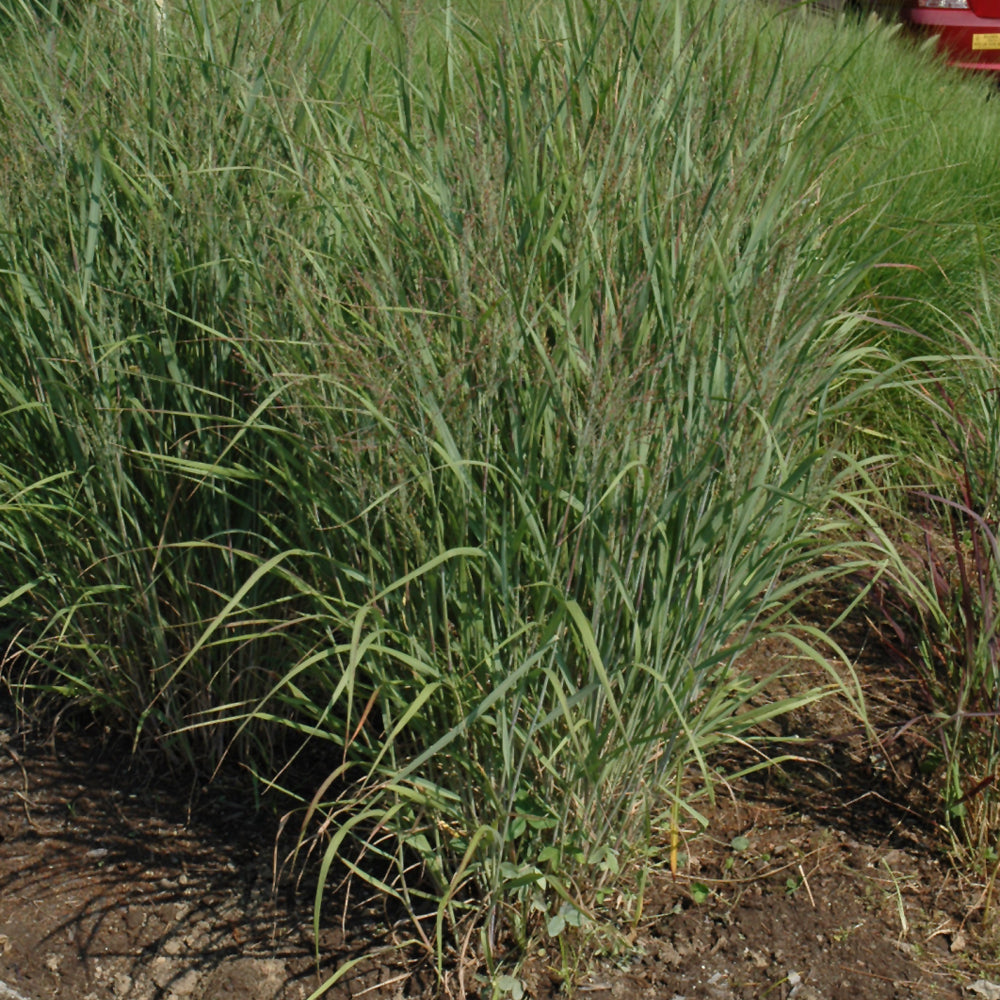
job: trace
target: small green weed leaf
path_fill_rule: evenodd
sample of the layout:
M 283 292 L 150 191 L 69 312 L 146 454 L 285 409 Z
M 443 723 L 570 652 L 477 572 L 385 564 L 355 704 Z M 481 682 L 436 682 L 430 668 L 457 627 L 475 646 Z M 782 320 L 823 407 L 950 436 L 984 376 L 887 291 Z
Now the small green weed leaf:
M 542 864 L 550 864 L 554 867 L 558 866 L 561 859 L 561 854 L 560 849 L 553 845 L 548 845 L 539 853 L 539 862 Z
M 550 817 L 533 817 L 528 820 L 529 825 L 536 831 L 541 831 L 554 828 L 558 823 L 557 819 Z
M 566 921 L 561 911 L 548 918 L 547 925 L 548 934 L 552 937 L 558 937 L 566 927 Z
M 500 975 L 496 981 L 496 990 L 501 994 L 509 996 L 514 1000 L 522 1000 L 525 994 L 524 984 L 522 980 L 516 977 L 508 975 Z
M 425 834 L 422 833 L 407 837 L 407 844 L 421 855 L 426 857 L 432 853 L 432 849 L 428 839 Z
M 745 836 L 740 835 L 732 839 L 730 846 L 734 852 L 741 853 L 749 848 L 750 840 Z
M 588 863 L 591 865 L 597 866 L 600 871 L 616 874 L 620 871 L 620 868 L 616 851 L 608 845 L 602 845 L 589 856 Z
M 500 866 L 500 872 L 507 889 L 512 890 L 529 885 L 534 885 L 544 889 L 546 885 L 546 881 L 542 872 L 533 865 L 516 865 L 509 862 L 502 862 Z
M 696 904 L 701 905 L 707 902 L 710 896 L 710 891 L 707 886 L 699 882 L 696 882 L 691 885 L 690 890 L 692 898 Z

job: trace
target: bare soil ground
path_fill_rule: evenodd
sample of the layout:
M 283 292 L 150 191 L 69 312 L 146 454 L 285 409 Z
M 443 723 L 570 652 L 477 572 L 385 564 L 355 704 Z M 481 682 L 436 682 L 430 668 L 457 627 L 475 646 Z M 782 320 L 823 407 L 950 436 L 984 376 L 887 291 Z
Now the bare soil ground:
M 808 740 L 795 753 L 802 758 L 719 790 L 707 831 L 686 830 L 676 874 L 669 873 L 669 844 L 650 865 L 641 918 L 622 928 L 627 947 L 572 969 L 553 947 L 533 954 L 521 977 L 526 996 L 549 999 L 573 990 L 583 998 L 836 1000 L 1000 997 L 1000 951 L 984 880 L 958 870 L 944 858 L 942 836 L 929 820 L 928 790 L 918 766 L 924 737 L 910 721 L 921 713 L 918 689 L 883 666 L 862 627 L 851 638 L 881 742 L 868 743 L 853 717 L 835 699 L 820 703 L 787 722 Z M 394 930 L 377 905 L 353 903 L 320 930 L 321 969 L 315 963 L 308 891 L 294 899 L 288 885 L 273 889 L 274 825 L 251 810 L 243 792 L 219 786 L 198 794 L 130 772 L 121 748 L 93 731 L 42 740 L 18 728 L 8 711 L 0 713 L 0 1000 L 304 1000 L 338 964 L 394 939 Z M 434 982 L 425 965 L 389 957 L 360 964 L 327 994 L 335 1000 L 364 996 L 380 1000 L 432 996 Z M 482 984 L 450 974 L 444 986 L 453 995 L 487 995 Z M 753 651 L 761 671 L 789 651 L 775 641 Z M 816 680 L 804 666 L 802 684 Z

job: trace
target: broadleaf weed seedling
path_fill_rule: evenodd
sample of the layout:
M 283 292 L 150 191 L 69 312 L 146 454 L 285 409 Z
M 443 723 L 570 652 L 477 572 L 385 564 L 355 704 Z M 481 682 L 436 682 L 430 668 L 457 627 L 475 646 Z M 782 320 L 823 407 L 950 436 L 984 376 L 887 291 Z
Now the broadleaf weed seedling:
M 503 973 L 494 980 L 491 993 L 492 1000 L 522 1000 L 526 995 L 527 984 L 519 977 Z
M 731 853 L 728 854 L 723 864 L 723 870 L 728 873 L 733 870 L 736 864 L 737 856 L 745 853 L 750 846 L 750 842 L 749 838 L 743 835 L 738 835 L 731 840 L 730 845 Z

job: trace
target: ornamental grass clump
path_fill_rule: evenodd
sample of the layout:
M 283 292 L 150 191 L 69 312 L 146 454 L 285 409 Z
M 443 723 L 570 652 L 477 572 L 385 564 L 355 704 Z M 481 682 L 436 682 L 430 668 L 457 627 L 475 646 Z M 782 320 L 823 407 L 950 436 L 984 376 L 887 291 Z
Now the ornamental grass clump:
M 790 706 L 764 700 L 765 682 L 740 675 L 736 656 L 780 618 L 815 571 L 808 559 L 825 545 L 814 528 L 844 469 L 823 431 L 870 373 L 854 315 L 841 313 L 861 269 L 831 268 L 822 250 L 838 240 L 817 207 L 810 138 L 824 117 L 765 60 L 729 77 L 721 42 L 733 29 L 724 16 L 688 21 L 691 12 L 639 9 L 638 23 L 571 5 L 523 17 L 498 39 L 456 27 L 467 75 L 434 75 L 409 51 L 391 113 L 365 120 L 366 153 L 325 151 L 331 230 L 325 252 L 300 252 L 281 281 L 304 301 L 330 304 L 311 316 L 311 337 L 274 343 L 275 366 L 299 373 L 286 401 L 316 418 L 314 462 L 327 462 L 352 512 L 363 570 L 376 585 L 356 614 L 327 690 L 295 705 L 319 730 L 339 715 L 340 763 L 306 811 L 326 835 L 316 911 L 335 863 L 394 897 L 412 914 L 416 937 L 441 962 L 446 941 L 491 962 L 510 933 L 523 945 L 540 930 L 557 936 L 599 919 L 608 888 L 642 851 L 652 820 L 691 762 L 711 784 L 710 750 Z M 750 100 L 772 102 L 769 131 L 743 134 Z M 311 141 L 353 128 L 340 107 L 330 107 Z M 673 825 L 694 806 L 678 796 L 667 810 Z M 695 83 L 719 69 L 723 92 Z
M 996 868 L 1000 824 L 1000 727 L 1000 629 L 998 599 L 1000 564 L 997 524 L 999 488 L 997 459 L 1000 371 L 994 293 L 984 277 L 979 308 L 961 324 L 942 319 L 942 328 L 951 327 L 954 355 L 914 359 L 913 393 L 923 414 L 911 426 L 918 432 L 913 471 L 924 473 L 921 485 L 897 485 L 883 493 L 887 503 L 881 530 L 872 531 L 886 557 L 885 574 L 876 587 L 877 606 L 887 647 L 919 680 L 928 713 L 906 725 L 917 729 L 924 740 L 923 769 L 939 783 L 943 821 L 956 854 L 975 867 Z
M 282 485 L 265 472 L 288 433 L 300 441 L 274 404 L 276 383 L 254 358 L 256 269 L 265 264 L 268 227 L 283 225 L 295 196 L 290 152 L 263 101 L 267 24 L 251 21 L 249 9 L 225 22 L 258 29 L 257 43 L 216 51 L 215 25 L 204 8 L 190 8 L 186 34 L 163 38 L 128 6 L 92 6 L 76 24 L 43 32 L 26 22 L 3 41 L 5 186 L 3 203 L 0 365 L 3 405 L 4 577 L 19 596 L 6 611 L 20 651 L 16 676 L 27 686 L 107 713 L 137 738 L 154 739 L 173 760 L 212 770 L 229 739 L 223 731 L 183 731 L 193 714 L 255 692 L 290 654 L 287 632 L 296 615 L 287 583 L 278 583 L 291 544 Z

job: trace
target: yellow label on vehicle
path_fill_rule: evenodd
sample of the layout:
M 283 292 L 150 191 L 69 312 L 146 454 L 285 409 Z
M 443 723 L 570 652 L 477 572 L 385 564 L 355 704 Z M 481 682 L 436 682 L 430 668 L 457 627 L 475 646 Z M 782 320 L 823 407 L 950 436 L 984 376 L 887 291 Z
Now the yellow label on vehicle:
M 995 50 L 1000 50 L 1000 33 L 992 33 L 988 34 L 980 33 L 974 33 L 972 36 L 972 48 L 974 51 Z

